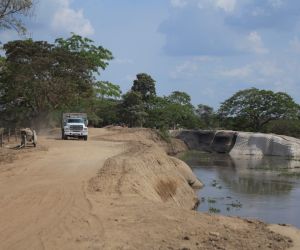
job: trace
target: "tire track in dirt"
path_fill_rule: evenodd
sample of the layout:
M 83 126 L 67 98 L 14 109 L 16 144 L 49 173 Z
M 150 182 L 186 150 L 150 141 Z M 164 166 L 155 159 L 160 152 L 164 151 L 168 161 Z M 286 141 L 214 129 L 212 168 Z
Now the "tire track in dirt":
M 41 137 L 39 143 L 45 145 L 49 148 L 46 153 L 32 152 L 23 159 L 17 160 L 10 165 L 1 165 L 10 171 L 0 172 L 0 219 L 1 223 L 0 232 L 0 249 L 76 249 L 99 248 L 103 246 L 105 231 L 100 218 L 94 211 L 93 205 L 86 193 L 88 180 L 95 176 L 107 158 L 122 152 L 123 148 L 122 143 L 94 141 L 65 141 L 53 139 L 48 139 Z

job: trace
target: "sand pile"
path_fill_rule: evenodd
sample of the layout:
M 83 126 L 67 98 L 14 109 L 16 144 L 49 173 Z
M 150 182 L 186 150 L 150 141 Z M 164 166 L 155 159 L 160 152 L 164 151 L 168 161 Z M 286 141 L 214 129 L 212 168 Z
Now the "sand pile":
M 169 150 L 164 141 L 153 131 L 146 129 L 131 130 L 131 129 L 110 129 L 111 133 L 98 138 L 113 141 L 127 141 L 129 145 L 125 153 L 109 159 L 105 163 L 95 178 L 91 179 L 90 184 L 90 188 L 95 191 L 103 193 L 107 195 L 134 196 L 139 196 L 145 199 L 157 202 L 171 203 L 183 208 L 192 209 L 199 203 L 194 189 L 201 188 L 202 184 L 196 177 L 188 166 L 183 162 L 166 154 L 165 149 Z M 171 152 L 178 151 L 174 146 Z

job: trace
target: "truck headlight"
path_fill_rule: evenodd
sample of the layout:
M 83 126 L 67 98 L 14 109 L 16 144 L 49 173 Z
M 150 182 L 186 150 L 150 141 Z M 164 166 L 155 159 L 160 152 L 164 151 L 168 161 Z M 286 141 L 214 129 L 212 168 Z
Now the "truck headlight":
M 88 129 L 89 128 L 84 128 L 84 131 L 87 131 Z

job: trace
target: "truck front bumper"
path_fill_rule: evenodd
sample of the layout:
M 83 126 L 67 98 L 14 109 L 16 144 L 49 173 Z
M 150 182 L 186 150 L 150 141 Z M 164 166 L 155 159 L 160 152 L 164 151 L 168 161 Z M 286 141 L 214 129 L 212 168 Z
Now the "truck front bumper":
M 65 136 L 74 137 L 88 136 L 88 132 L 86 131 L 76 132 L 78 131 L 74 132 L 76 131 L 65 131 L 64 134 Z

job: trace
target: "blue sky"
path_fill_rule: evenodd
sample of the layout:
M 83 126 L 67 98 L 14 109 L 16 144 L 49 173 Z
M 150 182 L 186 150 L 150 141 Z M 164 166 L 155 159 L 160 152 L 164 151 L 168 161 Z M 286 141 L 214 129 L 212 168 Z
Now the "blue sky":
M 192 103 L 196 105 L 201 103 L 210 105 L 216 108 L 226 99 L 238 90 L 253 87 L 282 91 L 289 93 L 296 101 L 300 103 L 300 33 L 300 0 L 294 0 L 127 0 L 38 0 L 34 10 L 34 15 L 26 21 L 28 32 L 27 36 L 37 40 L 47 40 L 51 42 L 58 37 L 68 37 L 73 32 L 93 39 L 96 44 L 102 45 L 112 51 L 115 58 L 100 76 L 101 80 L 108 80 L 121 86 L 123 92 L 127 91 L 131 86 L 136 74 L 143 72 L 150 74 L 157 81 L 157 92 L 161 95 L 167 95 L 176 90 L 185 91 L 192 97 Z M 14 31 L 1 31 L 0 40 L 3 42 L 18 38 Z

